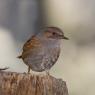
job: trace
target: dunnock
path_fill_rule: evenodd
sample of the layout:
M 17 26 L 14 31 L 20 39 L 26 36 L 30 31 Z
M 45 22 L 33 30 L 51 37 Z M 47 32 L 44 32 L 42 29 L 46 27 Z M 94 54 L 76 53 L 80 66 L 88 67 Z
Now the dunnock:
M 46 71 L 48 75 L 50 73 L 48 72 L 50 69 L 56 62 L 59 56 L 60 52 L 60 41 L 61 39 L 65 39 L 68 40 L 68 38 L 64 36 L 64 34 L 61 29 L 60 29 L 57 27 L 47 27 L 45 28 L 40 32 L 37 34 L 33 36 L 25 43 L 23 47 L 23 51 L 21 56 L 18 56 L 18 58 L 21 58 L 24 62 L 27 66 L 28 64 L 29 69 L 28 67 L 28 72 L 29 74 L 31 68 L 34 71 L 39 72 Z

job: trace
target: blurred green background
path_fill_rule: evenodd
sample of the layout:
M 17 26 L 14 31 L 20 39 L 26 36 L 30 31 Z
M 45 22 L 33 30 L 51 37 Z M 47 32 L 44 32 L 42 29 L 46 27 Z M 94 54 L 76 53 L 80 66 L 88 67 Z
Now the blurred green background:
M 67 37 L 69 37 L 70 41 L 62 41 L 62 51 L 59 59 L 55 65 L 51 70 L 50 73 L 54 76 L 59 78 L 63 78 L 67 83 L 67 84 L 69 91 L 69 95 L 95 95 L 95 0 L 0 0 L 0 44 L 1 42 L 0 49 L 0 68 L 6 67 L 10 67 L 11 68 L 7 71 L 22 72 L 27 72 L 27 66 L 20 60 L 16 58 L 19 54 L 21 54 L 23 44 L 29 37 L 37 32 L 42 28 L 46 26 L 56 26 L 62 29 Z

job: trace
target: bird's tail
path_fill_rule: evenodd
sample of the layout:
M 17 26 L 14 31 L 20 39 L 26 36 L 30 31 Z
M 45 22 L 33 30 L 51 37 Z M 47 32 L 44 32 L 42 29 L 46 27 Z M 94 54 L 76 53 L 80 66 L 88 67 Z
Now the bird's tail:
M 18 56 L 17 58 L 21 59 L 22 57 L 22 55 Z

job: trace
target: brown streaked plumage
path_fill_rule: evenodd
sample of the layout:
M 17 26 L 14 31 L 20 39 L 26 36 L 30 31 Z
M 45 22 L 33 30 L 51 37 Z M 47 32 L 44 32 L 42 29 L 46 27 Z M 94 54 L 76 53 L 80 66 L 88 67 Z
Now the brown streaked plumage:
M 42 32 L 38 33 L 37 35 L 33 36 L 24 44 L 23 49 L 22 55 L 17 58 L 22 58 L 22 59 L 27 66 L 28 64 L 28 68 L 29 66 L 28 72 L 30 72 L 30 69 L 33 69 L 31 70 L 39 72 L 46 71 L 50 70 L 50 69 L 56 62 L 59 56 L 60 52 L 60 40 L 63 39 L 67 39 L 68 41 L 68 38 L 64 36 L 64 34 L 59 28 L 55 27 L 47 27 L 43 29 Z

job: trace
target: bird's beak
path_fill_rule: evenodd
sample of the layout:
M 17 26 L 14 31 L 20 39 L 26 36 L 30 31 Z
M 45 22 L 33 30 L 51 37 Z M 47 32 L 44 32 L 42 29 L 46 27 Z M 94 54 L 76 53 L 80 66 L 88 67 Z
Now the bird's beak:
M 66 37 L 64 36 L 63 35 L 63 39 L 68 40 L 70 39 Z
M 66 37 L 63 35 L 58 36 L 61 38 L 59 39 L 63 39 L 68 40 L 70 39 Z

